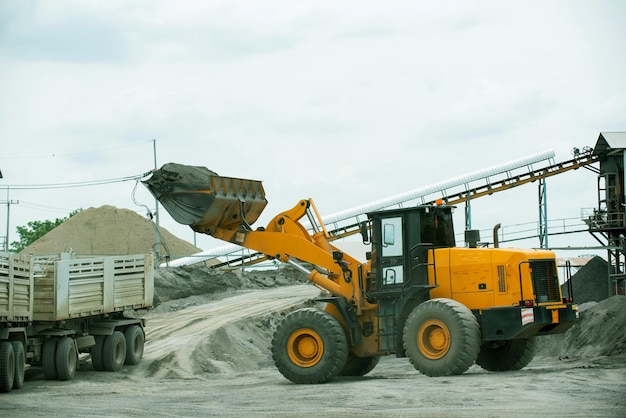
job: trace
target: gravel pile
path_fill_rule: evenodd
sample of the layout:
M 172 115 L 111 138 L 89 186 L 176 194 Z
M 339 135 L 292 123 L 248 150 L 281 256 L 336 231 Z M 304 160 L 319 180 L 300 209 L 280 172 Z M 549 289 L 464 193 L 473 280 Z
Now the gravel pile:
M 603 258 L 596 256 L 590 260 L 587 264 L 579 269 L 570 279 L 574 302 L 581 304 L 588 302 L 599 302 L 609 297 L 608 272 L 608 264 Z M 563 296 L 569 296 L 569 283 L 565 283 L 562 287 Z

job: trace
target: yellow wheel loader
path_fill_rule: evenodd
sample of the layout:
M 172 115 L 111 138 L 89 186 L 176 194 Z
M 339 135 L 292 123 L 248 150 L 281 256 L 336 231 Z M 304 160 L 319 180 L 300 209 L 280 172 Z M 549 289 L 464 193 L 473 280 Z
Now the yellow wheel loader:
M 143 183 L 177 222 L 190 226 L 193 230 L 262 253 L 268 258 L 288 263 L 307 273 L 309 280 L 324 292 L 317 300 L 319 308 L 298 310 L 286 316 L 277 326 L 272 343 L 273 360 L 280 373 L 294 383 L 324 383 L 340 375 L 361 376 L 372 370 L 382 355 L 406 356 L 418 371 L 428 376 L 462 375 L 474 362 L 489 371 L 509 371 L 524 368 L 535 356 L 535 336 L 562 333 L 577 322 L 578 310 L 571 300 L 562 298 L 554 252 L 550 251 L 496 248 L 456 247 L 451 206 L 433 205 L 371 212 L 361 226 L 363 241 L 371 245 L 366 264 L 336 248 L 311 199 L 300 200 L 294 207 L 276 215 L 265 227 L 251 228 L 267 204 L 261 181 L 219 176 L 207 168 L 170 163 L 154 171 Z M 312 233 L 300 221 L 307 217 Z

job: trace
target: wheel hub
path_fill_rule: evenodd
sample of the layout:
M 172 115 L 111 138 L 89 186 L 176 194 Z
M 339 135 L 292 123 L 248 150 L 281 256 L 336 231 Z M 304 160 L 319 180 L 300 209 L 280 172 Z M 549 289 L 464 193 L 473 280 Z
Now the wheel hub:
M 428 320 L 422 324 L 418 332 L 417 339 L 419 349 L 424 356 L 432 360 L 440 359 L 445 356 L 450 348 L 450 333 L 448 328 L 441 320 Z
M 291 361 L 301 367 L 311 367 L 317 364 L 320 360 L 323 354 L 324 350 L 323 342 L 318 333 L 310 329 L 299 329 L 290 336 L 287 349 L 289 357 Z

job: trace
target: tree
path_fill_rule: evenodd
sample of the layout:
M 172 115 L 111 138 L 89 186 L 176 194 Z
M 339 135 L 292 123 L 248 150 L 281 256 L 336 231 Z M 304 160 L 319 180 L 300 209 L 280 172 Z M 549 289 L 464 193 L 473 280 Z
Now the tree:
M 18 226 L 16 229 L 19 236 L 19 241 L 12 242 L 11 245 L 10 250 L 16 252 L 20 252 L 28 246 L 62 223 L 81 211 L 83 209 L 78 209 L 71 212 L 68 217 L 62 218 L 58 218 L 53 221 L 48 220 L 42 221 L 31 221 L 27 223 L 27 226 Z

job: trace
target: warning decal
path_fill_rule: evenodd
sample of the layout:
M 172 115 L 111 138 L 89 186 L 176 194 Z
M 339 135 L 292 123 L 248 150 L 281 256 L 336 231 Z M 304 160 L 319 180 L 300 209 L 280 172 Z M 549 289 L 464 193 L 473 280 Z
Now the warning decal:
M 523 326 L 534 322 L 534 312 L 533 308 L 525 308 L 521 310 L 521 322 Z

